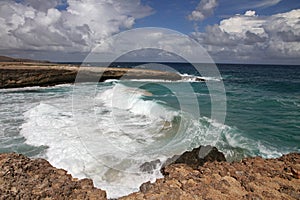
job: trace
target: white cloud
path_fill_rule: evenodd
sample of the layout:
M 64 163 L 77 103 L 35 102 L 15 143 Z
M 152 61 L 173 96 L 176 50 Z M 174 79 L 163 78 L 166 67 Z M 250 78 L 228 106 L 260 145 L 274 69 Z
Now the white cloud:
M 254 16 L 255 16 L 256 12 L 252 10 L 249 10 L 245 12 L 245 16 L 251 16 L 249 17 Z
M 196 9 L 189 15 L 188 14 L 188 19 L 192 21 L 201 21 L 208 17 L 208 16 L 212 15 L 214 10 L 218 5 L 218 4 L 217 0 L 201 0 L 198 5 Z
M 236 15 L 227 19 L 222 20 L 220 23 L 213 26 L 207 26 L 205 33 L 193 33 L 193 37 L 205 46 L 205 47 L 216 60 L 222 60 L 230 58 L 232 61 L 241 62 L 287 62 L 290 60 L 299 60 L 300 56 L 300 9 L 278 14 L 270 16 L 257 16 L 254 11 L 248 11 L 243 15 Z
M 62 3 L 61 0 L 47 0 L 49 1 L 41 0 L 24 0 L 23 3 L 24 5 L 34 8 L 36 10 L 38 10 L 43 12 L 47 12 L 48 9 L 53 8 L 54 8 L 61 3 Z
M 113 36 L 102 43 L 89 54 L 88 58 L 88 62 L 110 62 L 116 59 L 119 61 L 126 62 L 130 61 L 133 62 L 137 61 L 142 62 L 165 62 L 170 61 L 175 62 L 179 61 L 182 62 L 184 58 L 194 63 L 203 62 L 211 63 L 211 59 L 204 48 L 201 47 L 198 43 L 187 36 L 178 32 L 167 29 L 159 28 L 141 28 L 137 29 L 132 29 Z
M 220 22 L 220 29 L 225 32 L 235 34 L 239 34 L 243 33 L 243 35 L 246 31 L 250 31 L 257 34 L 263 34 L 264 32 L 264 30 L 262 26 L 261 26 L 265 21 L 265 20 L 257 16 L 253 15 L 249 15 L 250 10 L 245 13 L 245 15 L 237 15 L 228 19 L 225 19 Z
M 256 1 L 254 1 L 250 3 L 250 7 L 253 8 L 268 7 L 275 5 L 281 2 L 283 0 L 260 0 L 258 1 L 254 2 Z
M 45 1 L 39 0 L 25 0 L 19 3 L 9 0 L 0 1 L 0 50 L 11 50 L 15 49 L 26 50 L 53 51 L 78 52 L 88 51 L 105 38 L 124 29 L 128 29 L 133 27 L 135 20 L 152 14 L 152 9 L 141 4 L 140 0 L 129 0 L 125 1 L 119 0 L 66 0 L 63 2 L 69 4 L 65 11 L 56 9 L 57 6 L 62 4 L 63 0 L 49 0 Z

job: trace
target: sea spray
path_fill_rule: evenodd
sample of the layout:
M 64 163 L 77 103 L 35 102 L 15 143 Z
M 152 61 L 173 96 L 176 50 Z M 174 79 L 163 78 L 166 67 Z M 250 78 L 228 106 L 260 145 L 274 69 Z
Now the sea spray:
M 21 127 L 21 133 L 26 139 L 27 144 L 35 146 L 48 146 L 44 156 L 56 167 L 67 169 L 74 177 L 81 178 L 85 177 L 92 178 L 96 186 L 106 190 L 110 198 L 119 197 L 138 190 L 141 183 L 148 181 L 152 181 L 161 176 L 159 166 L 150 173 L 142 172 L 140 167 L 143 163 L 158 159 L 163 161 L 172 156 L 201 145 L 215 145 L 225 153 L 229 159 L 251 155 L 260 154 L 256 143 L 244 137 L 235 129 L 211 120 L 204 116 L 198 119 L 192 115 L 168 106 L 167 102 L 163 103 L 154 99 L 150 100 L 149 97 L 158 97 L 154 94 L 141 88 L 129 87 L 119 82 L 105 83 L 97 89 L 93 101 L 94 105 L 85 104 L 87 98 L 84 93 L 93 88 L 86 84 L 81 84 L 82 92 L 80 109 L 76 110 L 76 115 L 81 117 L 75 120 L 70 98 L 59 98 L 41 102 L 24 113 L 25 121 Z M 175 98 L 172 94 L 169 98 Z
M 276 157 L 289 152 L 300 152 L 299 123 L 300 116 L 299 110 L 300 100 L 299 95 L 300 71 L 298 66 L 221 65 L 222 80 L 225 84 L 228 106 L 225 125 L 210 118 L 211 96 L 206 87 L 207 82 L 221 81 L 212 79 L 205 82 L 198 82 L 191 80 L 174 82 L 162 81 L 164 87 L 160 87 L 161 82 L 150 80 L 114 80 L 94 85 L 87 83 L 78 84 L 78 98 L 72 98 L 74 91 L 74 85 L 64 85 L 49 87 L 37 87 L 0 90 L 0 152 L 9 152 L 13 151 L 35 157 L 43 157 L 56 167 L 63 168 L 78 178 L 88 177 L 93 179 L 96 186 L 107 190 L 109 197 L 118 197 L 138 190 L 140 183 L 147 181 L 152 181 L 161 176 L 159 172 L 159 166 L 150 173 L 141 173 L 139 167 L 143 163 L 159 159 L 163 161 L 174 154 L 179 154 L 194 147 L 207 144 L 214 145 L 223 152 L 228 160 L 237 160 L 246 156 Z M 194 94 L 198 100 L 201 113 L 201 117 L 197 117 L 188 109 L 182 109 L 177 98 L 189 100 L 190 92 L 185 90 L 183 85 L 189 82 L 193 86 Z M 178 71 L 194 76 L 200 75 L 184 64 L 176 64 Z M 176 90 L 168 90 L 170 84 Z

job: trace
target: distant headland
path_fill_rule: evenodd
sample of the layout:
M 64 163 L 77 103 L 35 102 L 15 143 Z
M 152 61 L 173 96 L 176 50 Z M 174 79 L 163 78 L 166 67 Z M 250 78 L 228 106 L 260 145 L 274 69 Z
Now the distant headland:
M 1 78 L 0 88 L 14 88 L 36 86 L 49 86 L 59 84 L 79 82 L 101 82 L 110 79 L 145 79 L 164 80 L 177 81 L 182 80 L 182 76 L 179 74 L 171 72 L 154 70 L 144 69 L 115 68 L 100 67 L 77 66 L 79 65 L 62 64 L 52 63 L 48 61 L 40 61 L 27 59 L 13 58 L 5 56 L 0 56 L 0 80 Z M 205 81 L 199 77 L 195 80 L 198 81 Z M 80 72 L 80 76 L 78 76 L 78 72 Z

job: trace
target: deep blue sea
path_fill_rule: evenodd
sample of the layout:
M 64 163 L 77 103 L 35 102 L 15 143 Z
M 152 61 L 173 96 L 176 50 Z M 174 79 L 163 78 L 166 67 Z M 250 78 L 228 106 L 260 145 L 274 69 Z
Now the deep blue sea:
M 147 181 L 152 181 L 161 176 L 159 166 L 150 173 L 143 173 L 138 166 L 148 161 L 159 159 L 163 161 L 175 154 L 179 154 L 200 145 L 214 145 L 225 154 L 228 160 L 237 160 L 247 156 L 261 156 L 267 158 L 277 157 L 290 152 L 300 152 L 300 66 L 254 65 L 237 65 L 217 64 L 221 77 L 204 77 L 207 82 L 196 82 L 194 77 L 203 75 L 196 70 L 192 65 L 183 63 L 163 63 L 187 78 L 183 81 L 143 80 L 112 80 L 97 84 L 91 83 L 66 84 L 49 87 L 36 87 L 0 90 L 0 152 L 16 152 L 25 154 L 32 157 L 44 157 L 54 166 L 66 169 L 74 176 L 80 178 L 87 177 L 93 179 L 96 186 L 106 190 L 109 197 L 118 197 L 138 190 L 140 184 Z M 142 63 L 116 63 L 115 67 L 143 67 Z M 226 95 L 224 99 L 219 99 L 221 91 Z M 224 85 L 224 90 L 218 90 L 220 85 Z M 209 69 L 209 65 L 201 67 Z M 224 114 L 224 123 L 221 119 Z

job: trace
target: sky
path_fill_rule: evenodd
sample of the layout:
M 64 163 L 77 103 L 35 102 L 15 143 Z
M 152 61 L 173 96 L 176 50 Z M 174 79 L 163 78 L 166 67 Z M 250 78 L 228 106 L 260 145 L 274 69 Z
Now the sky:
M 90 52 L 108 39 L 123 32 L 137 28 L 153 27 L 169 29 L 188 36 L 206 50 L 214 62 L 221 63 L 300 64 L 300 0 L 180 0 L 46 0 L 0 0 L 0 55 L 64 62 L 82 62 Z M 156 34 L 155 40 L 148 31 L 140 31 L 143 35 L 143 39 L 153 44 L 157 44 L 158 50 L 166 45 L 170 49 L 179 50 L 178 46 L 183 47 L 181 51 L 188 51 L 189 43 L 177 42 L 168 31 L 166 34 Z M 138 36 L 129 34 L 128 42 L 135 45 L 139 43 Z M 168 62 L 168 58 L 159 58 Z M 137 55 L 131 59 L 136 61 Z M 148 57 L 155 57 L 155 55 L 148 55 Z M 165 40 L 166 36 L 170 39 Z

